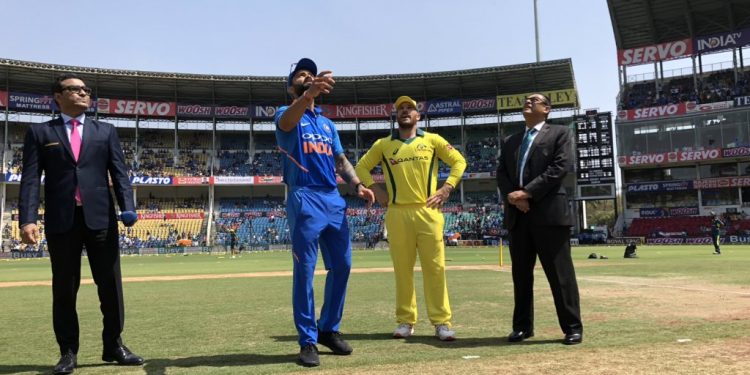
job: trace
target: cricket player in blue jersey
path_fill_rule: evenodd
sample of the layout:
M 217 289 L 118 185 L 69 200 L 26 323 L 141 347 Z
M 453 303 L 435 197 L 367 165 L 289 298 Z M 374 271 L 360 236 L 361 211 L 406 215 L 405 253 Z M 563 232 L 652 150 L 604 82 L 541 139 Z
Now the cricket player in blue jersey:
M 335 83 L 331 70 L 318 73 L 316 64 L 311 59 L 301 58 L 288 75 L 287 90 L 293 101 L 291 105 L 280 108 L 275 115 L 276 137 L 279 151 L 286 155 L 283 160 L 284 181 L 288 187 L 287 213 L 292 241 L 293 269 L 293 310 L 295 325 L 299 334 L 299 363 L 305 366 L 319 366 L 319 357 L 316 343 L 326 346 L 338 355 L 350 355 L 353 348 L 340 336 L 339 327 L 342 318 L 347 284 L 351 266 L 351 248 L 348 224 L 346 218 L 346 205 L 337 188 L 336 174 L 356 190 L 358 196 L 367 201 L 368 206 L 374 202 L 374 193 L 363 185 L 357 177 L 354 169 L 346 157 L 333 122 L 322 115 L 321 110 L 315 106 L 315 100 L 319 95 L 331 93 Z M 327 272 L 324 300 L 319 320 L 315 320 L 313 277 L 318 255 L 319 245 Z

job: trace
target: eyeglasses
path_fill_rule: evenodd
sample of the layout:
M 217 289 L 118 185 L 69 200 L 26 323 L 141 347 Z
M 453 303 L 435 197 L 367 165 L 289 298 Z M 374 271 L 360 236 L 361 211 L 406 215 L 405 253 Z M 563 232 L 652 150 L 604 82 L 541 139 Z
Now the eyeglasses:
M 545 99 L 538 97 L 529 97 L 525 99 L 525 101 L 529 101 L 533 104 L 539 103 L 543 103 L 544 105 L 548 105 Z
M 72 93 L 76 93 L 88 95 L 91 95 L 92 91 L 92 89 L 88 87 L 84 86 L 67 86 L 62 88 L 62 91 L 67 91 Z

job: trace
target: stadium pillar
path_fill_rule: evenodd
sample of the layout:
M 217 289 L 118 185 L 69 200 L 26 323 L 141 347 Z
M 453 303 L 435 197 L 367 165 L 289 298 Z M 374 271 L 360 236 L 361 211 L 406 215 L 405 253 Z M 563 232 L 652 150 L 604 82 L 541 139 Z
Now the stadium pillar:
M 355 166 L 358 161 L 359 161 L 360 153 L 360 122 L 358 118 L 355 118 Z
M 134 159 L 136 163 L 136 165 L 140 170 L 139 143 L 138 145 L 139 129 L 139 117 L 136 113 L 135 122 L 135 146 L 134 144 L 135 150 Z
M 696 60 L 695 56 L 691 56 L 693 70 L 692 68 L 693 76 L 694 91 L 697 93 L 698 91 L 698 78 L 696 66 Z
M 209 201 L 207 223 L 205 238 L 206 238 L 206 245 L 210 247 L 213 243 L 211 236 L 211 224 L 215 221 L 213 220 L 214 204 L 214 191 L 215 185 L 209 183 L 209 198 L 208 196 Z
M 535 35 L 536 57 L 536 62 L 539 63 L 540 61 L 540 40 L 539 36 L 538 17 L 537 4 L 537 0 L 534 0 L 534 17 Z
M 744 70 L 743 52 L 742 47 L 740 47 L 739 49 L 738 47 L 739 54 L 739 58 L 740 70 Z
M 581 228 L 585 229 L 586 227 L 587 229 L 587 222 L 586 203 L 587 201 L 586 200 L 582 200 L 581 203 Z
M 738 76 L 738 68 L 737 53 L 737 49 L 732 47 L 733 63 L 734 82 L 735 86 L 738 81 L 739 77 Z
M 174 124 L 174 143 L 173 158 L 173 162 L 175 166 L 180 166 L 179 162 L 180 156 L 179 157 L 178 136 L 178 118 L 176 114 L 175 113 Z
M 4 180 L 0 189 L 0 212 L 5 213 L 6 193 L 6 187 L 7 185 Z M 0 230 L 0 245 L 1 247 L 4 240 L 3 235 L 5 230 Z M 4 215 L 0 215 L 0 228 L 4 228 L 5 224 L 3 219 Z M 7 110 L 6 112 L 6 120 L 7 118 Z M 7 121 L 6 123 L 6 131 L 7 129 Z M 7 130 L 6 133 L 7 136 Z M 12 221 L 12 216 L 11 219 Z M 4 248 L 3 251 L 4 253 Z

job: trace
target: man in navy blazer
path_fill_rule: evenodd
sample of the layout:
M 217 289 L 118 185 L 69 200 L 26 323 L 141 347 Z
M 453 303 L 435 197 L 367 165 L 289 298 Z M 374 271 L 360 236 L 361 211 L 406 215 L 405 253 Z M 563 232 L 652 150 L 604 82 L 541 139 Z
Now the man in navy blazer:
M 59 76 L 53 84 L 54 97 L 62 116 L 47 122 L 31 125 L 25 137 L 23 153 L 23 168 L 19 204 L 19 221 L 23 243 L 35 244 L 39 241 L 38 210 L 40 199 L 40 177 L 45 172 L 44 198 L 45 204 L 44 224 L 52 268 L 53 306 L 53 326 L 62 357 L 54 369 L 54 374 L 68 374 L 73 372 L 77 364 L 77 354 L 79 347 L 79 329 L 76 308 L 76 298 L 80 283 L 81 254 L 85 246 L 93 277 L 96 284 L 103 318 L 103 360 L 124 365 L 141 365 L 144 361 L 122 344 L 121 335 L 124 323 L 124 312 L 118 241 L 117 215 L 109 185 L 110 176 L 124 225 L 131 226 L 136 222 L 135 204 L 122 149 L 114 126 L 87 117 L 85 111 L 91 106 L 91 90 L 74 74 L 67 73 Z
M 519 342 L 534 335 L 533 272 L 538 255 L 551 288 L 560 327 L 564 333 L 563 343 L 569 345 L 580 344 L 582 340 L 583 328 L 580 315 L 579 294 L 570 248 L 570 228 L 573 224 L 563 180 L 574 161 L 570 133 L 566 127 L 545 123 L 551 108 L 550 98 L 536 92 L 525 99 L 522 111 L 526 125 L 526 131 L 508 136 L 502 143 L 497 175 L 497 181 L 505 206 L 504 224 L 510 235 L 510 250 L 515 303 L 513 319 L 513 330 L 507 340 L 511 342 Z

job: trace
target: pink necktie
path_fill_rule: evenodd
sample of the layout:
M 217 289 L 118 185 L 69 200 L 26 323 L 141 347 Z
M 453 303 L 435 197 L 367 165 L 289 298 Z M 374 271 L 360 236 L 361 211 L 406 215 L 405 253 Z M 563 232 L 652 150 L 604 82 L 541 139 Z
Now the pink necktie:
M 72 128 L 70 136 L 70 142 L 73 154 L 76 161 L 78 161 L 79 156 L 81 147 L 81 138 L 78 129 L 80 123 L 76 118 L 69 120 Z M 75 195 L 76 204 L 80 205 L 82 203 L 79 186 L 76 186 Z

